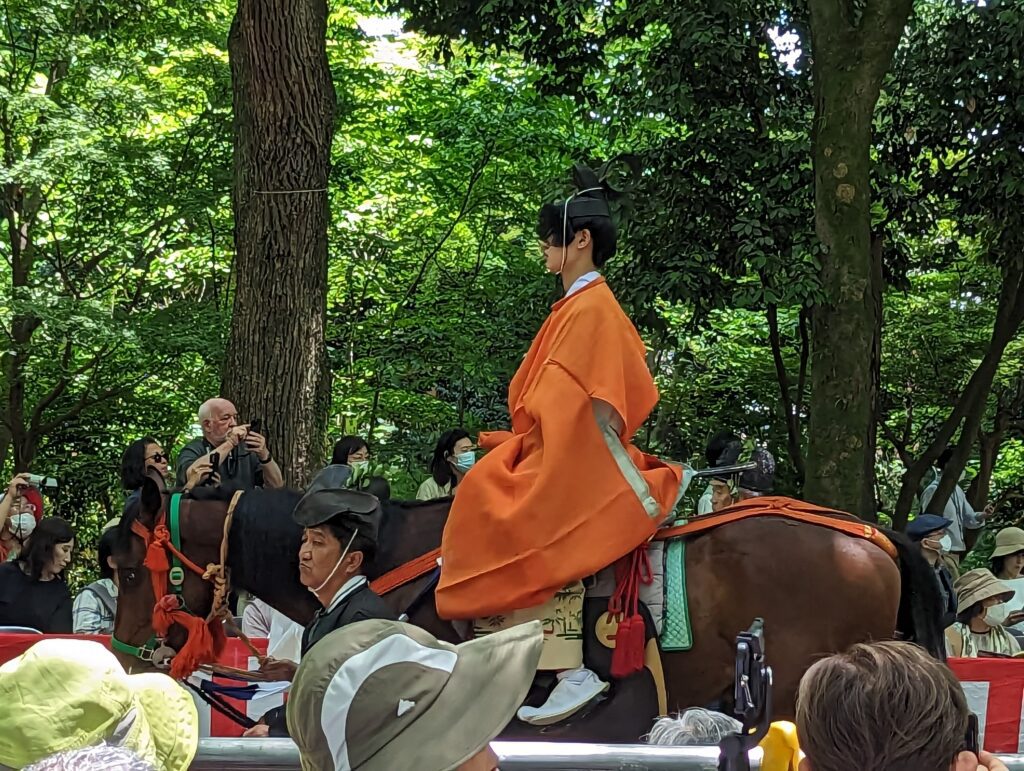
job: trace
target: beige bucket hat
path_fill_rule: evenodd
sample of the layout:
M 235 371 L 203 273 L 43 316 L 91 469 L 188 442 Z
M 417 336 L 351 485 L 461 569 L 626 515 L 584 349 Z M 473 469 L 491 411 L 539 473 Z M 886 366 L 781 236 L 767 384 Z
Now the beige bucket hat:
M 198 747 L 199 718 L 192 696 L 168 676 L 158 673 L 127 675 L 113 654 L 98 642 L 72 639 L 48 639 L 38 642 L 20 656 L 0 666 L 0 765 L 18 769 L 60 752 L 93 746 L 105 742 L 129 749 L 163 771 L 187 771 Z
M 996 596 L 1004 603 L 1013 598 L 1014 592 L 1011 588 L 997 579 L 987 568 L 977 568 L 964 573 L 955 581 L 954 586 L 958 598 L 957 614 L 962 613 L 975 604 Z
M 304 656 L 293 684 L 287 710 L 288 731 L 299 747 L 304 771 L 450 771 L 478 753 L 508 724 L 527 695 L 540 657 L 543 637 L 541 623 L 534 621 L 458 645 L 439 641 L 422 629 L 398 622 L 374 620 L 350 624 L 326 636 Z
M 1024 529 L 1017 527 L 1007 527 L 998 532 L 995 539 L 995 548 L 991 556 L 995 558 L 1009 555 L 1024 551 Z

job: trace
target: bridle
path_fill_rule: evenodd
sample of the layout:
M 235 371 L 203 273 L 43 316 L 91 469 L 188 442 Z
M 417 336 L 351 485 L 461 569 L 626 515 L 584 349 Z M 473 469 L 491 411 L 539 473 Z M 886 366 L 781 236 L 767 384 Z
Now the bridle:
M 231 499 L 225 519 L 219 553 L 219 563 L 210 563 L 204 569 L 186 557 L 181 549 L 180 494 L 171 494 L 169 507 L 162 507 L 152 530 L 137 520 L 131 523 L 131 531 L 142 539 L 147 549 L 143 565 L 149 570 L 156 602 L 152 615 L 153 634 L 147 642 L 139 646 L 128 644 L 112 636 L 111 643 L 113 649 L 164 669 L 177 679 L 187 678 L 199 665 L 212 662 L 224 647 L 225 637 L 221 622 L 230 612 L 227 603 L 230 585 L 226 564 L 229 534 L 234 512 L 244 491 L 236 491 Z M 183 594 L 186 569 L 213 584 L 213 600 L 209 614 L 204 619 L 187 607 Z M 168 634 L 174 624 L 186 629 L 186 641 L 177 652 L 165 642 Z

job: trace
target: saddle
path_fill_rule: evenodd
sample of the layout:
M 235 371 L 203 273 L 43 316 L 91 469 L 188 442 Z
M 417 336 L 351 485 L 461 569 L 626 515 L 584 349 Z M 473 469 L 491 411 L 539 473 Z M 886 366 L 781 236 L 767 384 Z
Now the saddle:
M 661 651 L 686 650 L 693 646 L 686 607 L 685 542 L 721 526 L 756 517 L 778 517 L 826 528 L 871 542 L 897 561 L 897 550 L 890 540 L 877 528 L 845 513 L 779 496 L 767 496 L 747 500 L 716 513 L 674 524 L 657 532 L 649 545 L 653 583 L 642 589 L 637 611 L 642 621 L 643 666 L 628 677 L 612 677 L 612 662 L 619 628 L 614 614 L 609 614 L 609 604 L 616 588 L 614 580 L 609 581 L 613 568 L 601 572 L 587 588 L 583 614 L 584 664 L 603 680 L 614 683 L 612 690 L 566 721 L 540 729 L 515 721 L 501 736 L 512 739 L 575 737 L 580 730 L 604 736 L 610 741 L 634 741 L 648 731 L 654 718 L 667 713 L 667 695 L 661 661 Z M 372 581 L 371 588 L 381 595 L 438 569 L 439 548 Z M 550 675 L 540 674 L 525 703 L 532 706 L 541 703 L 550 689 Z M 664 569 L 663 588 L 658 586 L 662 565 Z

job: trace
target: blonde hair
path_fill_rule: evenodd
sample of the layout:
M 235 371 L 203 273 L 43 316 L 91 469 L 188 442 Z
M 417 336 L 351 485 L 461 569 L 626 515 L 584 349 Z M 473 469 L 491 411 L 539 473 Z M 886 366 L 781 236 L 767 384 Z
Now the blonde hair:
M 930 657 L 921 647 L 904 642 L 883 642 L 859 645 L 815 663 L 801 679 L 797 700 L 796 719 L 800 744 L 814 771 L 860 771 L 864 769 L 892 769 L 896 771 L 948 771 L 964 744 L 970 714 L 960 685 L 946 665 Z

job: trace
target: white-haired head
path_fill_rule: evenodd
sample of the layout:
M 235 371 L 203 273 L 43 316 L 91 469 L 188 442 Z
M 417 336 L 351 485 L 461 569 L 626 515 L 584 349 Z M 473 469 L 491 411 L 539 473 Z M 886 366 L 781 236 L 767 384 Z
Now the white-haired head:
M 95 746 L 62 752 L 25 767 L 25 771 L 156 771 L 153 766 L 128 749 L 104 744 Z
M 724 714 L 701 708 L 691 708 L 676 716 L 659 718 L 646 738 L 648 744 L 662 746 L 714 746 L 719 744 L 726 735 L 742 730 L 742 724 L 737 720 Z
M 212 446 L 217 446 L 223 443 L 231 429 L 238 424 L 237 411 L 233 403 L 225 399 L 218 397 L 206 401 L 199 407 L 198 418 L 205 438 Z

